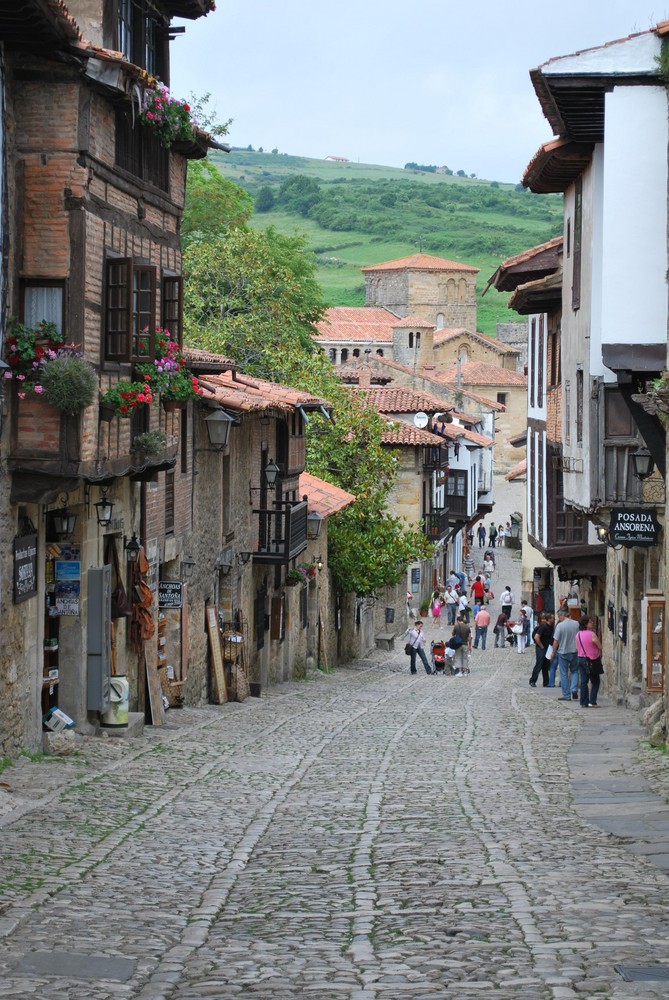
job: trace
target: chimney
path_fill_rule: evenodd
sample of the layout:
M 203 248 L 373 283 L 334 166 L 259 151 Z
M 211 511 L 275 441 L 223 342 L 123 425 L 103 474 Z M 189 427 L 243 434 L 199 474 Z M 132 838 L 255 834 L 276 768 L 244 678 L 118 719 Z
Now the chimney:
M 358 371 L 358 386 L 361 388 L 369 388 L 371 385 L 371 369 L 369 365 L 360 365 Z

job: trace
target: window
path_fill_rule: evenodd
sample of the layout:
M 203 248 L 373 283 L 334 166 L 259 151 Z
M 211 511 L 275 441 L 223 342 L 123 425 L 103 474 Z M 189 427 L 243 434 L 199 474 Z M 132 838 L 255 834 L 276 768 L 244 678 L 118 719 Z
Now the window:
M 412 349 L 414 345 L 414 337 L 413 332 L 409 332 L 408 335 L 408 345 L 409 349 Z
M 544 399 L 544 358 L 545 336 L 545 316 L 542 314 L 539 318 L 539 324 L 537 346 L 536 369 L 536 402 L 538 407 L 542 407 Z
M 110 47 L 122 52 L 126 59 L 167 83 L 166 29 L 169 25 L 169 20 L 159 14 L 156 6 L 148 0 L 115 0 L 116 20 Z M 160 42 L 161 37 L 165 37 L 165 43 Z
M 341 351 L 340 360 L 343 365 L 348 359 L 348 349 L 344 348 Z
M 498 404 L 506 405 L 507 397 L 507 393 L 503 392 L 498 392 L 496 398 Z
M 60 333 L 64 328 L 64 282 L 41 282 L 26 280 L 23 285 L 21 320 L 28 327 L 33 328 L 43 321 L 53 323 Z
M 156 270 L 154 266 L 136 263 L 128 258 L 107 259 L 105 290 L 104 359 L 114 361 L 138 361 L 154 355 L 155 345 L 155 296 Z
M 565 380 L 564 387 L 564 415 L 565 423 L 564 427 L 565 439 L 565 444 L 570 444 L 571 438 L 571 403 L 570 382 Z
M 537 320 L 534 316 L 530 322 L 530 372 L 529 370 L 530 407 L 534 408 L 535 404 L 535 388 L 537 368 Z
M 162 278 L 162 326 L 168 330 L 172 339 L 182 345 L 182 277 L 173 275 L 169 275 Z
M 575 312 L 580 308 L 581 286 L 581 260 L 582 238 L 582 178 L 579 178 L 575 185 L 573 252 L 572 279 L 572 308 Z
M 649 690 L 660 692 L 664 691 L 664 601 L 658 600 L 648 601 L 647 608 L 646 637 L 646 682 Z
M 565 507 L 564 494 L 564 483 L 562 471 L 557 470 L 555 484 L 556 494 L 555 499 L 556 521 L 556 531 L 555 540 L 557 544 L 565 545 L 582 544 L 586 539 L 585 519 L 572 510 Z
M 124 108 L 118 108 L 116 112 L 115 125 L 115 162 L 117 167 L 163 191 L 169 191 L 169 151 L 163 147 L 158 138 L 148 127 L 138 123 L 134 124 Z
M 584 398 L 584 377 L 582 369 L 577 369 L 576 376 L 576 443 L 581 444 L 583 440 L 583 420 Z
M 444 327 L 445 318 L 443 313 L 438 313 L 436 319 L 436 326 L 437 330 L 442 330 Z
M 449 471 L 446 488 L 446 495 L 464 497 L 466 494 L 466 489 L 467 475 L 465 471 Z

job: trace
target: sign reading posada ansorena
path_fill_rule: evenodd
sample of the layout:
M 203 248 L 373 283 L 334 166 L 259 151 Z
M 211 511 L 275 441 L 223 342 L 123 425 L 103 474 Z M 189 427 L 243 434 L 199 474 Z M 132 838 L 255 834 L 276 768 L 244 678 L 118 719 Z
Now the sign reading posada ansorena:
M 649 547 L 658 544 L 659 531 L 660 527 L 654 509 L 644 508 L 613 508 L 609 529 L 609 540 L 612 545 Z

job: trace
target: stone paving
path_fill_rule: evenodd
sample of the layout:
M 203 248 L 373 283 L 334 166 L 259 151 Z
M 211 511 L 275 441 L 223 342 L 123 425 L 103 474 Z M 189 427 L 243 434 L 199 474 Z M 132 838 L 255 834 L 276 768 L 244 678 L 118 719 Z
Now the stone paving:
M 404 653 L 379 653 L 334 672 L 281 686 L 245 703 L 169 712 L 169 725 L 131 741 L 82 739 L 74 757 L 18 762 L 3 773 L 0 802 L 0 1000 L 170 1000 L 315 997 L 319 1000 L 471 1000 L 666 997 L 669 966 L 669 776 L 665 757 L 644 745 L 634 714 L 611 705 L 604 689 L 598 712 L 556 701 L 560 691 L 527 686 L 534 654 L 491 649 L 473 652 L 469 677 L 410 675 Z M 511 552 L 502 552 L 503 582 L 518 583 Z M 619 969 L 649 967 L 650 979 L 627 982 Z

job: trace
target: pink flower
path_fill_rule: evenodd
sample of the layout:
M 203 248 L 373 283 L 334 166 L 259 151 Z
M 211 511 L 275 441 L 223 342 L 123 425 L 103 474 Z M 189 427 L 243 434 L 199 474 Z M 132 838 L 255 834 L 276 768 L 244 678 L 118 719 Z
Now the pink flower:
M 13 375 L 14 374 L 10 371 L 5 371 L 4 376 L 2 376 L 6 379 L 12 379 Z
M 40 394 L 44 392 L 43 386 L 38 384 L 34 386 L 34 389 L 35 393 Z
M 17 374 L 16 378 L 20 381 L 24 381 L 26 376 L 23 374 Z
M 24 392 L 18 392 L 18 397 L 21 399 L 25 399 L 26 395 L 26 393 Z

